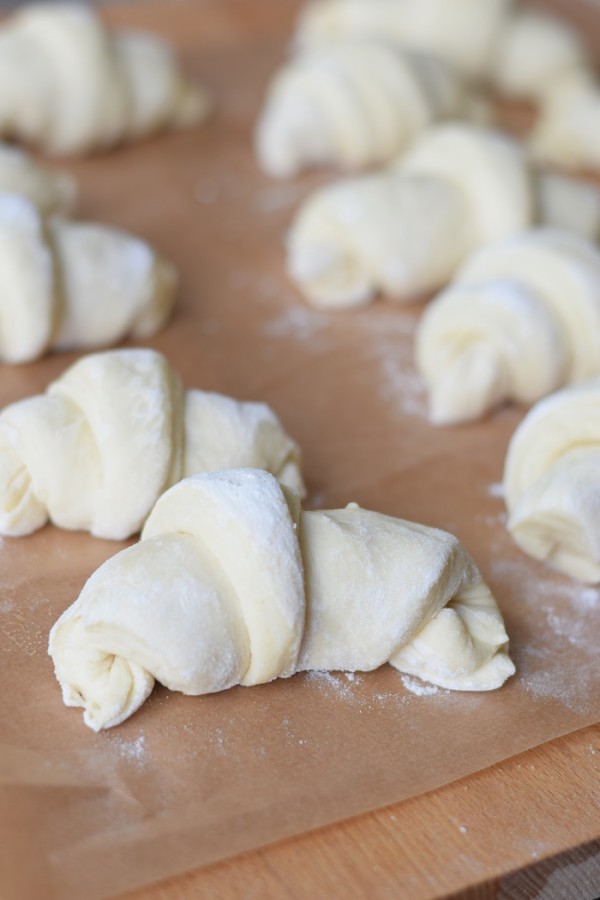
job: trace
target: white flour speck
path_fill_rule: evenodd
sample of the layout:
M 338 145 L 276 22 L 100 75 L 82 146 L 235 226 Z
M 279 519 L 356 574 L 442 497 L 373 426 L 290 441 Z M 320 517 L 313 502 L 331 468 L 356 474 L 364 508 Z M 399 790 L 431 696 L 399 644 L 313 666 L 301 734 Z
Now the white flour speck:
M 139 762 L 143 762 L 145 753 L 145 738 L 142 733 L 135 740 L 129 741 L 119 738 L 112 740 L 117 747 L 122 757 L 128 760 Z
M 418 696 L 430 696 L 437 693 L 439 689 L 437 686 L 429 684 L 425 684 L 414 679 L 407 675 L 402 675 L 401 678 L 402 683 L 407 690 Z
M 291 337 L 301 341 L 307 341 L 315 338 L 325 327 L 328 323 L 328 317 L 323 314 L 314 312 L 304 307 L 294 306 L 276 318 L 265 323 L 263 332 L 270 337 Z
M 504 499 L 504 488 L 502 482 L 497 482 L 488 485 L 487 490 L 488 496 L 500 499 Z

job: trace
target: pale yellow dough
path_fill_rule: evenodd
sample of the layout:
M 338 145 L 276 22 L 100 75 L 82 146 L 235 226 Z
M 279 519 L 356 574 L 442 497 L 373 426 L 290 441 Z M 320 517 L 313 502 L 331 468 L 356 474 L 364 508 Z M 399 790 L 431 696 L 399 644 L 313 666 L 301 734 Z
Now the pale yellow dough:
M 410 52 L 372 41 L 356 39 L 338 43 L 324 50 L 309 50 L 294 57 L 277 72 L 269 86 L 265 103 L 258 120 L 255 138 L 257 156 L 262 168 L 273 177 L 289 177 L 312 165 L 329 164 L 352 170 L 389 162 L 410 144 L 433 121 L 457 117 L 468 111 L 468 96 L 461 81 L 451 68 L 435 57 Z
M 598 475 L 600 467 L 600 378 L 564 389 L 539 402 L 528 414 L 512 437 L 507 454 L 504 475 L 504 493 L 508 514 L 508 529 L 515 540 L 526 553 L 571 576 L 585 582 L 600 583 L 600 495 Z
M 113 36 L 105 28 L 91 5 L 68 2 L 34 4 L 15 13 L 0 30 L 0 134 L 37 145 L 54 154 L 85 153 L 144 136 L 162 129 L 185 126 L 203 120 L 209 105 L 204 91 L 188 82 L 180 71 L 171 49 L 157 37 L 140 33 L 120 32 Z
M 126 349 L 86 356 L 70 368 L 42 394 L 11 404 L 0 413 L 0 534 L 15 536 L 29 534 L 49 521 L 63 528 L 88 530 L 96 536 L 111 539 L 124 539 L 139 530 L 160 494 L 179 479 L 195 473 L 242 465 L 267 468 L 291 488 L 303 491 L 299 449 L 283 429 L 274 413 L 263 403 L 243 403 L 215 393 L 184 389 L 161 353 L 147 349 Z
M 594 243 L 570 233 L 547 229 L 534 229 L 482 249 L 467 261 L 449 287 L 432 300 L 419 323 L 416 340 L 416 361 L 429 389 L 430 419 L 437 424 L 450 424 L 478 418 L 497 406 L 511 400 L 528 405 L 566 384 L 581 381 L 600 374 L 600 251 Z
M 323 309 L 365 305 L 380 292 L 399 302 L 409 302 L 446 284 L 475 249 L 523 230 L 543 217 L 553 225 L 581 231 L 591 236 L 600 229 L 600 201 L 597 190 L 559 176 L 540 174 L 531 166 L 520 144 L 500 132 L 472 124 L 451 123 L 434 126 L 422 134 L 397 164 L 373 175 L 350 179 L 318 189 L 304 201 L 294 218 L 287 238 L 288 272 L 310 303 Z
M 400 670 L 449 689 L 479 691 L 497 689 L 515 670 L 507 653 L 508 639 L 499 609 L 472 560 L 451 534 L 361 509 L 355 504 L 336 511 L 302 512 L 297 494 L 280 486 L 272 475 L 253 468 L 195 476 L 180 482 L 161 497 L 147 520 L 140 543 L 114 556 L 94 573 L 73 605 L 63 614 L 51 630 L 49 648 L 66 705 L 84 708 L 84 722 L 96 731 L 118 724 L 134 713 L 150 694 L 155 680 L 190 695 L 217 692 L 237 684 L 252 685 L 311 669 L 371 670 L 388 662 Z
M 177 279 L 175 270 L 142 240 L 117 229 L 96 224 L 75 222 L 58 217 L 45 220 L 36 206 L 22 195 L 0 193 L 0 361 L 11 363 L 29 362 L 52 350 L 100 347 L 119 342 L 127 336 L 143 339 L 155 333 L 163 327 L 173 307 Z

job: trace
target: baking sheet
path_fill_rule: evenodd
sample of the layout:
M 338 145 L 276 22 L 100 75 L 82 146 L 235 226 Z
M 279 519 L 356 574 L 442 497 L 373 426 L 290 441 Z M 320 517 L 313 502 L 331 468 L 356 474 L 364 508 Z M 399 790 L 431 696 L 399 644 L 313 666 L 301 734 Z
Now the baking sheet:
M 189 69 L 212 89 L 218 106 L 212 122 L 197 131 L 164 137 L 103 157 L 68 165 L 81 181 L 81 215 L 130 228 L 156 244 L 182 271 L 182 292 L 174 320 L 151 344 L 166 354 L 187 385 L 269 402 L 304 449 L 310 508 L 333 507 L 349 501 L 455 532 L 480 564 L 504 611 L 518 673 L 502 690 L 488 694 L 454 693 L 426 686 L 387 667 L 371 674 L 314 674 L 200 698 L 183 697 L 158 688 L 138 714 L 118 728 L 96 735 L 83 726 L 80 712 L 64 708 L 46 651 L 47 632 L 59 613 L 74 600 L 90 572 L 123 545 L 48 528 L 26 539 L 0 541 L 0 894 L 4 900 L 99 898 L 438 787 L 514 754 L 600 719 L 598 636 L 599 592 L 552 573 L 522 555 L 506 534 L 499 486 L 507 443 L 523 412 L 508 409 L 481 423 L 443 431 L 426 422 L 424 395 L 412 363 L 413 334 L 420 312 L 380 302 L 365 310 L 326 315 L 306 308 L 284 275 L 282 236 L 299 201 L 325 174 L 277 184 L 258 173 L 250 151 L 249 132 L 268 76 L 279 59 L 295 3 L 173 2 L 109 9 L 112 19 L 161 31 L 181 46 Z M 62 354 L 25 367 L 1 368 L 0 405 L 41 390 L 76 357 Z

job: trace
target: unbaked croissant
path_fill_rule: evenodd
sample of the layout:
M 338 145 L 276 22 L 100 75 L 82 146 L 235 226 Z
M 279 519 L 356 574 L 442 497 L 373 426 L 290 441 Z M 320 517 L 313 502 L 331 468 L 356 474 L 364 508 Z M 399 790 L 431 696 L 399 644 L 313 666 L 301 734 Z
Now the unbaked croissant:
M 299 449 L 283 430 L 275 414 L 263 403 L 241 403 L 220 394 L 184 389 L 162 354 L 148 349 L 127 349 L 86 356 L 72 366 L 42 394 L 11 404 L 0 413 L 0 534 L 13 536 L 29 534 L 50 520 L 62 528 L 87 530 L 100 538 L 123 539 L 138 531 L 160 493 L 184 476 L 236 465 L 264 466 L 291 487 L 302 490 Z
M 514 539 L 525 552 L 557 569 L 583 581 L 593 583 L 600 581 L 600 482 L 598 476 L 600 469 L 600 378 L 568 388 L 542 400 L 531 410 L 515 432 L 509 445 L 504 474 L 504 494 L 508 512 L 508 528 Z
M 538 228 L 489 246 L 476 253 L 459 272 L 453 283 L 433 300 L 424 313 L 417 332 L 417 363 L 429 389 L 430 418 L 436 424 L 448 424 L 478 418 L 494 407 L 511 399 L 528 405 L 564 385 L 600 375 L 600 251 L 594 243 L 568 233 Z
M 598 199 L 596 190 L 553 176 L 539 176 L 531 167 L 520 145 L 502 133 L 473 125 L 453 123 L 435 126 L 424 133 L 397 165 L 379 174 L 352 179 L 319 189 L 306 200 L 295 217 L 288 238 L 288 272 L 312 305 L 331 308 L 366 304 L 380 291 L 404 303 L 443 286 L 474 249 L 529 227 L 542 214 L 550 216 L 553 225 L 598 230 Z M 589 216 L 587 192 L 596 197 Z
M 177 279 L 174 268 L 160 257 L 143 241 L 117 229 L 96 224 L 75 222 L 60 218 L 45 221 L 37 208 L 26 198 L 15 194 L 0 194 L 0 362 L 26 363 L 51 350 L 98 347 L 118 342 L 126 337 L 145 338 L 162 328 L 172 309 Z
M 155 36 L 126 31 L 110 36 L 90 5 L 67 2 L 33 5 L 13 15 L 0 33 L 0 133 L 21 141 L 30 142 L 56 154 L 82 153 L 111 146 L 119 142 L 144 136 L 165 128 L 185 126 L 201 120 L 206 114 L 208 105 L 204 93 L 184 78 L 169 47 Z
M 41 167 L 27 154 L 18 148 L 0 142 L 0 193 L 16 193 L 25 197 L 38 207 L 43 214 L 65 214 L 73 211 L 76 195 L 76 183 L 67 173 L 53 171 Z
M 466 97 L 461 82 L 449 67 L 434 57 L 412 53 L 371 41 L 355 40 L 336 44 L 325 50 L 301 53 L 286 64 L 276 75 L 268 89 L 267 98 L 256 127 L 256 150 L 260 164 L 267 173 L 276 177 L 288 177 L 313 164 L 335 164 L 350 170 L 390 161 L 433 121 L 458 116 L 466 105 Z
M 116 725 L 134 713 L 150 694 L 155 679 L 171 689 L 194 695 L 221 691 L 237 684 L 254 685 L 305 670 L 371 670 L 385 663 L 449 689 L 489 691 L 500 686 L 515 670 L 507 654 L 507 638 L 499 608 L 470 557 L 451 534 L 358 508 L 356 504 L 334 511 L 301 512 L 297 493 L 282 488 L 271 474 L 254 469 L 240 469 L 192 477 L 179 483 L 160 498 L 148 519 L 140 542 L 110 559 L 91 576 L 76 602 L 64 612 L 51 631 L 49 648 L 66 705 L 84 707 L 84 722 L 96 730 Z

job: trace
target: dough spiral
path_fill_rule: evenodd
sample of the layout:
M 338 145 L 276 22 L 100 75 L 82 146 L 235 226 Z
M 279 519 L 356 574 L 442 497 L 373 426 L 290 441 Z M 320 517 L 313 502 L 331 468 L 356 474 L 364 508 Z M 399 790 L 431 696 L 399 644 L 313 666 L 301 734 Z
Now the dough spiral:
M 508 515 L 508 529 L 515 540 L 525 552 L 557 569 L 585 582 L 596 583 L 600 581 L 600 494 L 598 478 L 600 463 L 600 379 L 596 379 L 564 389 L 539 402 L 528 414 L 513 435 L 508 449 L 504 474 L 504 492 Z
M 499 687 L 515 670 L 507 654 L 507 637 L 499 609 L 471 559 L 452 535 L 365 510 L 351 504 L 343 510 L 302 512 L 296 493 L 284 490 L 270 474 L 251 468 L 186 478 L 161 497 L 149 517 L 139 543 L 110 559 L 91 576 L 78 599 L 60 618 L 51 630 L 49 648 L 66 705 L 84 707 L 84 722 L 97 731 L 122 722 L 144 702 L 156 681 L 189 695 L 216 692 L 238 684 L 253 685 L 309 669 L 371 670 L 385 663 L 449 689 L 490 690 Z
M 291 487 L 302 490 L 299 449 L 283 430 L 275 414 L 263 403 L 241 403 L 219 394 L 184 389 L 161 353 L 147 349 L 125 349 L 86 356 L 69 368 L 45 392 L 10 405 L 0 413 L 0 534 L 14 536 L 29 534 L 50 520 L 62 528 L 87 530 L 100 538 L 123 539 L 138 531 L 161 492 L 184 476 L 229 466 L 248 465 L 267 468 Z
M 294 219 L 288 238 L 288 272 L 311 304 L 325 308 L 366 305 L 379 291 L 400 302 L 408 302 L 445 284 L 474 249 L 525 229 L 544 214 L 555 225 L 593 230 L 598 228 L 598 195 L 590 213 L 581 185 L 551 176 L 540 176 L 529 164 L 521 147 L 515 141 L 496 131 L 473 125 L 452 123 L 437 125 L 424 133 L 397 165 L 378 174 L 352 179 L 316 190 L 301 206 Z
M 85 153 L 144 136 L 165 128 L 185 126 L 199 121 L 206 115 L 208 104 L 204 93 L 184 78 L 169 47 L 156 37 L 136 32 L 121 32 L 111 37 L 90 5 L 66 2 L 49 4 L 34 4 L 14 14 L 0 32 L 0 133 L 17 140 L 31 143 L 55 154 Z
M 118 342 L 129 335 L 136 338 L 147 338 L 163 327 L 173 307 L 177 279 L 174 268 L 160 257 L 143 241 L 114 228 L 56 218 L 45 221 L 37 208 L 26 198 L 15 194 L 0 194 L 0 361 L 12 363 L 29 362 L 49 351 L 96 347 Z
M 419 133 L 436 120 L 459 116 L 466 106 L 466 96 L 461 82 L 449 67 L 436 58 L 395 49 L 380 43 L 355 40 L 334 45 L 326 49 L 302 53 L 283 66 L 270 84 L 265 103 L 257 124 L 255 139 L 257 155 L 262 168 L 272 176 L 286 178 L 314 164 L 334 164 L 350 170 L 388 162 L 406 148 Z
M 510 399 L 528 405 L 564 385 L 600 375 L 600 251 L 592 242 L 565 232 L 537 228 L 476 252 L 460 271 L 452 284 L 429 304 L 418 327 L 416 345 L 417 364 L 429 388 L 431 420 L 438 424 L 449 424 L 477 418 Z

